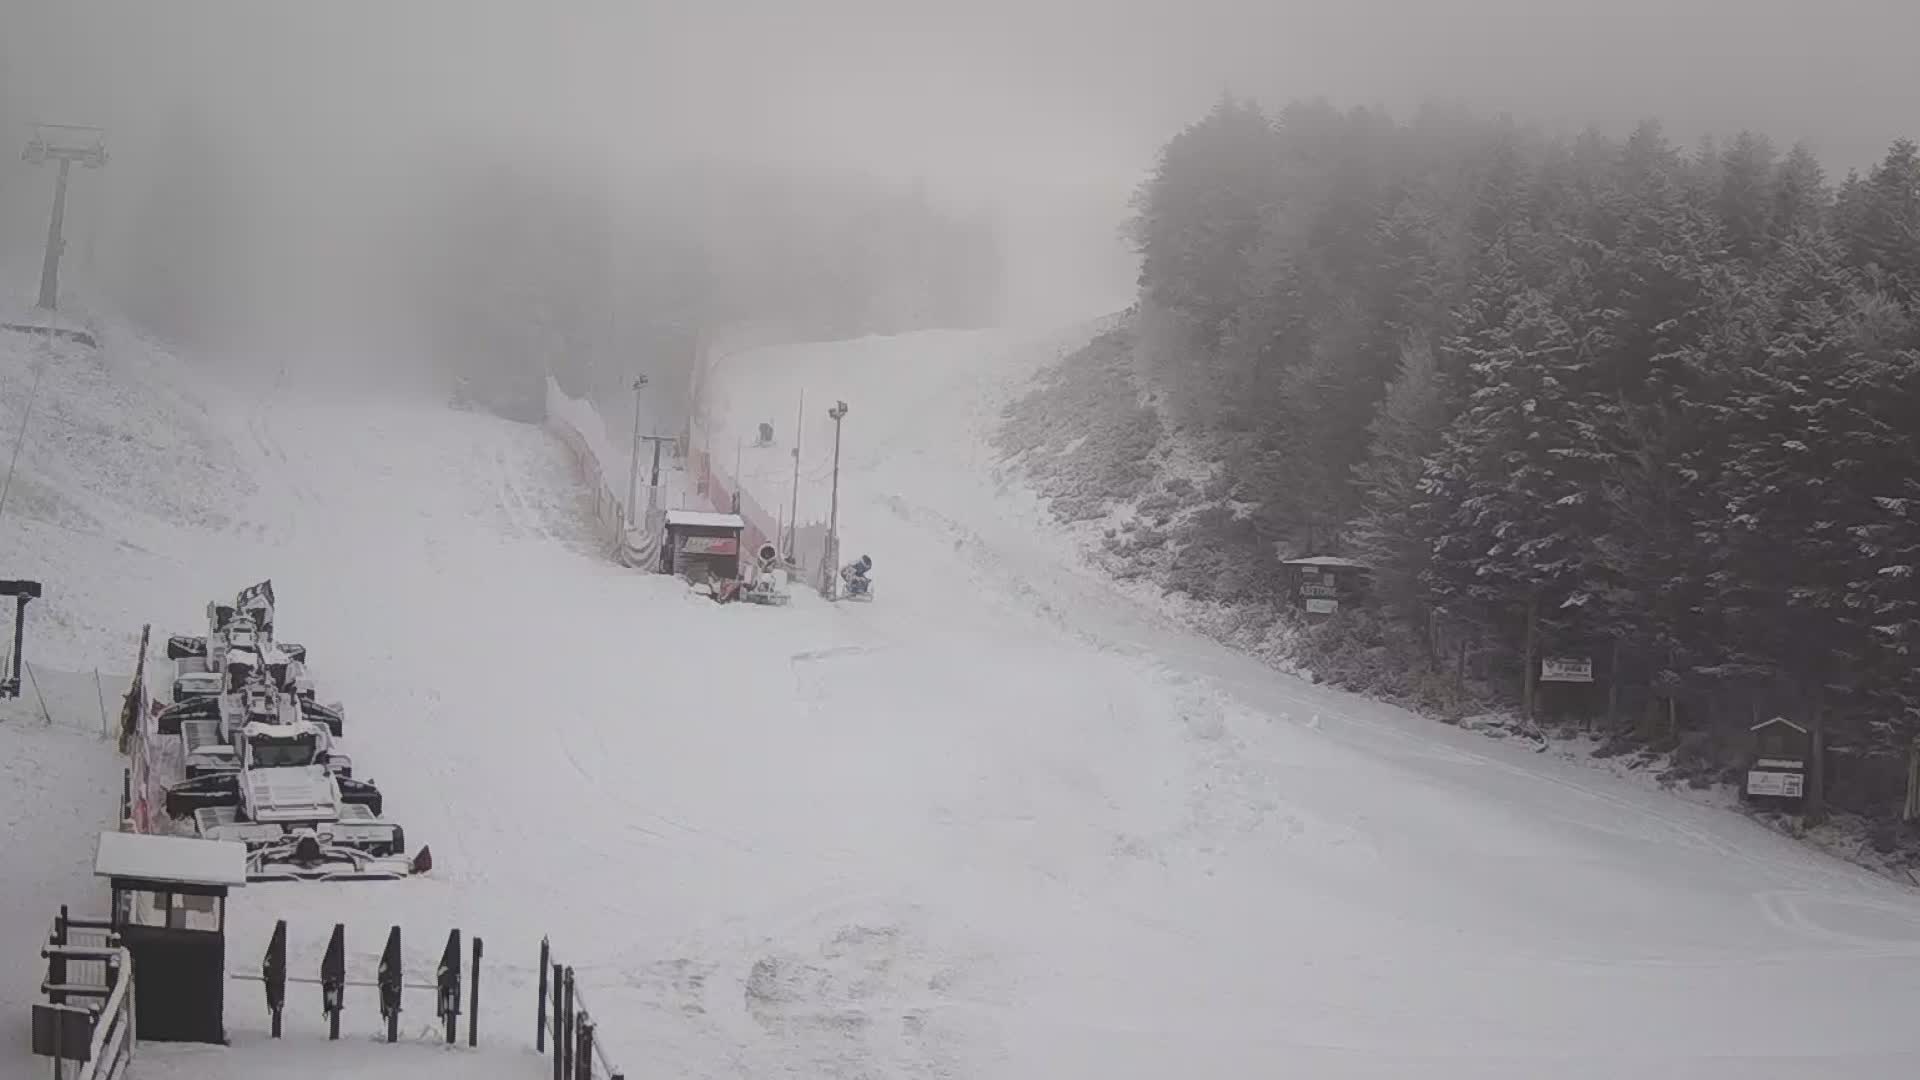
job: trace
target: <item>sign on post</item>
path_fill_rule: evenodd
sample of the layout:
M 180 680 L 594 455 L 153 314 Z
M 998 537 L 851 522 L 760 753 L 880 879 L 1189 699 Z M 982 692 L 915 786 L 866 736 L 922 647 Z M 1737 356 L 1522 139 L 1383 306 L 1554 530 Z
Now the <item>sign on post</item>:
M 1804 774 L 1797 772 L 1788 772 L 1754 769 L 1747 773 L 1747 794 L 1752 795 L 1791 798 L 1802 798 L 1804 794 Z
M 1542 659 L 1540 682 L 1553 682 L 1592 683 L 1594 680 L 1592 658 L 1547 657 Z

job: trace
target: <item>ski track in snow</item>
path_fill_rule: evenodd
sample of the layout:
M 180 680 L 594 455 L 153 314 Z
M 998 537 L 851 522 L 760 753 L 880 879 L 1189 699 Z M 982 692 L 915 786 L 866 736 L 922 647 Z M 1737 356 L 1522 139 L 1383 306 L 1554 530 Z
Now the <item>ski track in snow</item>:
M 488 941 L 481 1053 L 434 1048 L 427 1002 L 409 1003 L 404 1048 L 375 1046 L 371 994 L 348 998 L 349 1041 L 316 1042 L 308 986 L 293 990 L 300 1025 L 281 1048 L 265 1042 L 256 984 L 234 984 L 229 1051 L 154 1050 L 138 1077 L 540 1076 L 526 1049 L 541 935 L 574 967 L 609 1054 L 634 1077 L 1307 1077 L 1813 1077 L 1894 1075 L 1920 1055 L 1905 1009 L 1920 993 L 1920 907 L 1910 894 L 1744 821 L 1280 674 L 1183 631 L 1077 563 L 1032 505 L 996 488 L 983 430 L 1047 353 L 1013 334 L 954 333 L 760 350 L 723 361 L 716 378 L 728 407 L 715 446 L 808 395 L 807 447 L 830 446 L 825 401 L 849 398 L 841 496 L 846 551 L 876 557 L 876 602 L 828 605 L 801 588 L 786 609 L 712 605 L 673 582 L 612 567 L 599 550 L 567 454 L 544 431 L 392 395 L 374 402 L 301 390 L 208 389 L 204 421 L 253 484 L 226 520 L 198 528 L 127 514 L 114 559 L 41 521 L 18 527 L 25 567 L 60 585 L 33 615 L 58 624 L 56 662 L 121 649 L 144 620 L 159 634 L 194 628 L 208 599 L 271 575 L 287 636 L 308 643 L 324 698 L 346 702 L 346 746 L 435 871 L 406 883 L 251 886 L 232 901 L 230 970 L 253 970 L 276 917 L 289 919 L 293 968 L 310 971 L 335 920 L 347 923 L 351 971 L 370 974 L 388 924 L 405 927 L 409 972 L 426 976 L 451 925 Z M 97 909 L 83 815 L 35 828 L 56 789 L 109 813 L 118 771 L 105 744 L 67 731 L 27 732 L 14 702 L 0 718 L 0 807 L 47 879 L 0 885 L 13 956 L 30 955 L 59 901 Z M 784 504 L 792 465 L 783 445 L 747 454 L 747 487 L 766 505 Z M 22 1062 L 30 964 L 0 994 Z M 825 469 L 803 462 L 802 517 L 825 505 Z

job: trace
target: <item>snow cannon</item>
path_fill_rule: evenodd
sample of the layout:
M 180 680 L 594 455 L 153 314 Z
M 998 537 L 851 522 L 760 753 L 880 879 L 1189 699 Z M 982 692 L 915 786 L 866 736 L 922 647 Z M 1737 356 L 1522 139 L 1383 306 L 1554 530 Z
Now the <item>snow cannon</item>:
M 784 606 L 789 602 L 790 596 L 786 572 L 782 565 L 776 545 L 766 541 L 757 549 L 755 561 L 751 569 L 752 579 L 742 594 L 742 598 L 751 603 L 772 606 Z
M 862 602 L 870 602 L 873 597 L 871 580 L 869 576 L 872 566 L 872 561 L 869 556 L 863 554 L 856 560 L 843 568 L 840 575 L 845 589 L 844 599 Z

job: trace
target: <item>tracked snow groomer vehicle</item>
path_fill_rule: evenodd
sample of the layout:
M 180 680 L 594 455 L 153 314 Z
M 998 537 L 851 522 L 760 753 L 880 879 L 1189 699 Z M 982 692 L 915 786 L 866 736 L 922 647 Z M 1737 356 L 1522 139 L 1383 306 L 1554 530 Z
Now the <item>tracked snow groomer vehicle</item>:
M 406 859 L 403 829 L 381 818 L 382 796 L 371 782 L 353 777 L 351 761 L 336 745 L 344 724 L 343 708 L 318 704 L 304 667 L 305 649 L 272 641 L 272 584 L 267 581 L 242 592 L 233 606 L 209 604 L 209 633 L 204 637 L 174 636 L 168 645 L 175 664 L 174 701 L 155 717 L 158 735 L 179 737 L 182 779 L 166 788 L 165 812 L 201 837 L 241 841 L 247 846 L 249 880 L 399 878 L 425 865 Z

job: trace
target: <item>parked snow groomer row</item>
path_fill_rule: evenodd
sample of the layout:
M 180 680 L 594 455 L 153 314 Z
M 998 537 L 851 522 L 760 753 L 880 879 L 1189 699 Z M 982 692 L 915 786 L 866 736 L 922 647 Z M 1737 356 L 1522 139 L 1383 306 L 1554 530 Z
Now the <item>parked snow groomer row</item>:
M 403 829 L 381 817 L 382 795 L 371 781 L 354 777 L 351 760 L 338 746 L 344 730 L 344 707 L 320 704 L 307 668 L 305 646 L 276 640 L 272 582 L 265 581 L 241 590 L 232 605 L 209 603 L 206 635 L 174 635 L 167 643 L 173 670 L 171 701 L 155 716 L 158 735 L 179 738 L 180 776 L 166 787 L 165 810 L 181 829 L 207 838 L 243 841 L 247 847 L 249 880 L 392 879 L 425 870 L 430 864 L 425 848 L 414 860 L 406 856 Z

